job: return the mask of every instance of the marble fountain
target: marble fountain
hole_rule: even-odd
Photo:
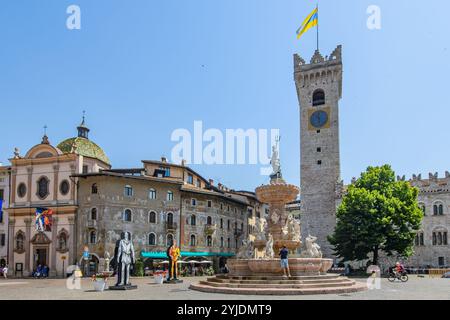
[[[270,184],[262,186],[256,189],[256,195],[260,201],[270,206],[268,219],[261,219],[257,221],[255,239],[254,241],[245,240],[235,259],[229,259],[227,263],[229,274],[212,277],[197,284],[191,285],[191,289],[204,292],[246,295],[301,295],[324,294],[339,294],[363,291],[367,289],[366,283],[359,283],[337,274],[328,274],[333,265],[333,260],[323,258],[315,237],[309,235],[302,245],[301,238],[300,223],[285,211],[286,204],[295,201],[300,192],[298,187],[286,183],[282,178],[276,146],[273,151],[272,162],[274,173],[271,177]],[[291,274],[290,278],[283,278],[283,272],[278,254],[283,245],[290,250],[289,266]],[[302,248],[301,254],[297,254],[299,248]]]

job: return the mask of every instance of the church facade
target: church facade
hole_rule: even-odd
[[[63,265],[73,264],[76,260],[77,239],[76,235],[77,213],[77,181],[72,177],[78,173],[96,171],[110,168],[109,161],[101,149],[88,138],[89,129],[85,126],[84,122],[78,127],[78,136],[64,141],[56,146],[52,145],[46,135],[43,136],[41,143],[33,146],[23,157],[17,148],[11,161],[11,199],[8,211],[9,216],[8,239],[9,244],[8,261],[11,273],[17,276],[30,276],[39,265],[48,267],[50,277],[64,274]],[[42,232],[36,228],[36,210],[51,212],[51,225]]]
[[[0,166],[0,203],[1,201],[0,210],[0,267],[7,264],[8,256],[8,213],[6,209],[9,205],[10,177],[10,166]]]

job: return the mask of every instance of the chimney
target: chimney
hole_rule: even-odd
[[[223,185],[220,183],[218,185],[218,189],[221,190],[222,190]]]
[[[163,156],[162,158],[161,156],[161,162],[166,163],[167,163],[167,158]]]
[[[209,182],[210,186],[214,186],[214,180],[213,179],[209,179]]]
[[[186,165],[186,160],[182,159],[181,164],[181,166],[185,167]]]

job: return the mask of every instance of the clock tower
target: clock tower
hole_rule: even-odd
[[[332,234],[336,225],[337,188],[340,184],[339,119],[339,102],[342,92],[342,65],[341,46],[338,46],[329,57],[323,57],[317,50],[308,65],[299,55],[294,55],[294,77],[300,106],[301,156],[301,203],[302,237],[307,237],[309,234],[318,238],[317,242],[321,247],[325,258],[333,258],[333,250],[327,239],[328,235]]]

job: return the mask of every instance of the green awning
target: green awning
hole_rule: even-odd
[[[235,256],[235,254],[233,253],[225,253],[203,252],[181,252],[181,258],[190,257],[223,257],[230,258]],[[143,252],[145,251],[141,252],[141,256],[144,258],[159,259],[168,259],[166,252]]]

